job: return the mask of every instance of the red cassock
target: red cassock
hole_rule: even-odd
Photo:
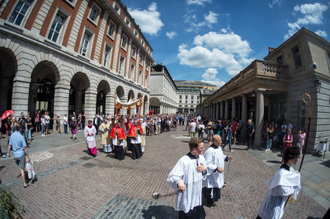
[[[117,137],[118,135],[118,140],[121,140],[126,139],[126,135],[124,130],[120,127],[114,126],[116,127],[113,127],[110,134],[110,138],[115,139],[116,137],[116,132],[118,129]]]
[[[137,128],[136,130],[135,125],[134,127],[132,124],[131,129],[129,129],[127,136],[130,137],[134,137],[134,138],[138,136],[138,133],[136,132]],[[141,126],[137,125],[137,127],[140,131],[140,134],[143,135],[143,131]]]
[[[131,122],[128,122],[124,123],[124,124],[126,128],[126,130],[129,130],[132,126],[133,128],[133,124]]]

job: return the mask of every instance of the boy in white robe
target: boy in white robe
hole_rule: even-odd
[[[284,163],[275,174],[272,178],[268,179],[265,183],[269,190],[258,211],[258,215],[257,219],[279,219],[283,216],[285,208],[286,203],[288,199],[294,203],[301,188],[300,173],[295,171],[292,167],[294,165],[298,162],[300,154],[300,150],[298,146],[287,147],[284,157]]]
[[[203,183],[207,190],[206,196],[209,207],[216,206],[215,202],[221,198],[221,189],[224,184],[224,161],[232,160],[232,156],[228,156],[224,155],[221,146],[222,141],[220,135],[214,135],[212,138],[212,144],[207,150],[204,155],[206,162],[207,172],[208,172],[206,180],[205,179]]]
[[[202,203],[202,180],[206,178],[207,170],[205,164],[205,160],[203,155],[204,151],[204,144],[202,139],[196,138],[191,138],[189,142],[190,152],[179,160],[170,173],[167,180],[172,188],[179,191],[177,194],[177,204],[176,206],[179,212],[179,218],[181,219],[185,218],[188,219],[204,219],[206,215]]]

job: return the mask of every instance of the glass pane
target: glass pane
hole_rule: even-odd
[[[25,14],[29,7],[29,5],[25,4],[24,3],[23,9],[22,7],[21,13],[25,15]]]
[[[16,18],[15,24],[20,25],[24,17],[24,16],[20,14],[19,16],[18,14],[17,20]]]

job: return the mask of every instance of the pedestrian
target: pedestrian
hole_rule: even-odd
[[[292,147],[293,137],[293,135],[291,133],[291,129],[288,129],[286,133],[283,138],[283,146],[282,159],[282,163],[284,162],[284,158],[285,152],[287,148],[288,147]]]
[[[232,130],[233,142],[232,142],[234,146],[236,144],[237,134],[238,124],[236,119],[234,118],[233,117]]]
[[[189,144],[190,152],[182,157],[181,157],[172,170],[169,174],[167,181],[174,190],[180,190],[177,194],[177,198],[176,207],[179,212],[179,219],[186,219],[190,218],[199,219],[204,219],[206,216],[205,211],[203,207],[202,200],[202,192],[203,180],[205,180],[207,176],[207,172],[206,163],[205,159],[203,155],[204,151],[204,144],[202,139],[196,138],[190,138]]]
[[[301,184],[300,173],[295,171],[292,166],[296,165],[299,159],[300,153],[298,146],[294,146],[286,149],[286,152],[284,156],[284,162],[272,178],[268,179],[265,183],[268,188],[268,192],[259,209],[257,219],[279,219],[283,216],[286,204],[288,200],[292,198],[297,201],[297,196],[301,188]]]
[[[115,159],[122,160],[125,158],[125,155],[123,147],[124,147],[124,141],[126,138],[126,134],[124,130],[121,126],[122,126],[123,121],[124,120],[120,119],[117,124],[115,124],[111,131],[110,136],[110,137],[112,140],[112,144],[114,147]]]
[[[79,114],[77,118],[77,122],[79,129],[80,132],[82,129],[82,121],[81,114]]]
[[[190,137],[194,138],[196,133],[196,121],[195,123],[194,119],[192,119],[189,126],[190,126]]]
[[[265,151],[270,151],[271,146],[272,148],[272,143],[274,135],[274,131],[275,131],[273,126],[272,123],[270,123],[267,128],[266,130],[267,134],[266,149]]]
[[[36,132],[40,131],[40,111],[38,110],[35,116],[35,120]]]
[[[82,127],[85,127],[85,123],[86,119],[85,112],[83,112],[82,115]],[[108,118],[109,123],[110,122],[110,118]]]
[[[77,126],[76,118],[74,117],[72,117],[70,122],[70,126],[72,135],[73,142],[76,138],[75,137],[76,133],[77,135],[77,130],[78,124]]]
[[[304,128],[298,132],[299,142],[298,141],[297,145],[300,149],[300,157],[298,158],[301,158],[302,151],[305,144],[305,140],[306,134],[305,128]]]
[[[48,133],[50,128],[50,118],[48,110],[47,112],[46,110],[44,118],[46,126],[45,125],[46,129],[45,134],[46,135],[50,134]]]
[[[9,115],[6,122],[7,131],[8,139],[8,143],[9,145],[10,137],[12,132],[12,128],[13,120],[11,115]]]
[[[208,174],[206,179],[203,183],[206,188],[206,192],[207,204],[211,207],[216,206],[215,202],[221,198],[221,189],[224,184],[224,174],[223,174],[225,166],[224,161],[232,160],[232,156],[228,156],[224,155],[221,146],[222,138],[217,134],[212,137],[212,144],[206,151],[204,155]]]
[[[58,131],[58,135],[62,135],[61,127],[60,116],[58,113],[56,120],[56,130]]]
[[[16,163],[19,167],[20,168],[21,176],[23,180],[23,187],[26,188],[30,185],[26,183],[25,178],[25,166],[26,162],[30,164],[30,160],[26,146],[27,146],[25,139],[21,134],[21,124],[17,124],[15,129],[17,130],[13,133],[11,135],[10,141],[8,147],[7,156],[10,157],[10,150],[12,147],[14,158]]]
[[[227,130],[226,142],[224,146],[223,147],[222,146],[223,152],[225,147],[228,143],[229,145],[229,151],[232,152],[234,151],[231,149],[231,146],[233,137],[233,133],[232,128],[233,130],[233,125],[231,124],[229,124]]]
[[[132,153],[133,160],[138,159],[142,156],[141,141],[141,135],[143,135],[143,131],[141,126],[138,125],[138,121],[136,120],[134,120],[134,125],[132,125],[128,132],[127,136],[131,138],[130,141],[131,141]]]
[[[68,128],[68,121],[67,114],[64,114],[63,121],[64,130],[64,134],[68,134],[68,130],[67,132]]]
[[[90,155],[94,157],[97,155],[97,151],[95,139],[96,130],[92,123],[92,120],[88,120],[88,127],[87,125],[84,129],[84,134],[86,141],[86,142]],[[77,124],[74,117],[71,119],[76,122],[74,123]],[[77,133],[77,125],[75,128]],[[73,138],[74,140],[74,136],[73,134]]]
[[[108,119],[106,116],[103,122],[99,127],[99,131],[101,134],[101,139],[100,143],[103,147],[103,151],[106,153],[108,153],[112,151],[111,144],[110,133],[110,129],[111,121],[108,121]]]
[[[202,138],[204,142],[204,136],[205,124],[204,126],[203,122],[201,122],[197,125],[199,126],[199,130],[198,135],[200,136],[198,136],[201,140]]]
[[[207,123],[208,135],[208,141],[211,146],[211,140],[213,136],[214,132],[213,134],[213,124],[212,120],[209,120],[208,125]]]
[[[27,144],[27,147],[29,147],[29,145],[27,139],[27,125],[26,121],[27,121],[25,117],[23,112],[21,112],[21,116],[18,120],[18,124],[21,124],[21,133],[23,137],[24,137]]]
[[[96,132],[96,136],[98,133],[98,129],[101,123],[100,118],[99,119],[98,114],[95,114],[95,118],[93,120],[93,126],[95,126]]]
[[[31,144],[32,136],[32,132],[31,134],[33,126],[32,125],[32,120],[28,114],[26,121],[26,125],[27,131],[26,130],[27,136],[27,142]]]
[[[249,119],[246,126],[246,135],[247,145],[247,149],[248,151],[251,147],[251,144],[252,136],[254,132],[254,127],[251,123],[253,122],[251,121],[253,120]]]
[[[45,124],[44,114],[42,114],[40,120],[41,124],[40,122],[41,128],[41,135],[42,137],[46,136],[44,133],[46,122]]]

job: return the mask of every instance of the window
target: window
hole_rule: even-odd
[[[179,103],[182,103],[182,100],[180,100]]]
[[[197,96],[197,99],[200,99],[200,96]]]
[[[133,45],[132,48],[132,56],[135,60],[136,58],[136,51],[137,49],[135,45]]]
[[[283,60],[282,56],[279,56],[277,59],[277,63],[281,65],[283,65]]]
[[[119,74],[124,73],[125,58],[122,56],[120,58],[119,70]]]
[[[142,70],[139,70],[139,83],[142,84]]]
[[[192,94],[191,99],[195,99],[192,97],[194,97]]]
[[[127,46],[128,38],[127,39],[126,35],[123,34],[121,47],[125,50],[126,50]]]
[[[16,5],[14,9],[14,10],[9,18],[9,22],[20,26],[21,25],[24,18],[26,14],[27,14],[30,7],[33,2],[33,0],[19,0]]]
[[[193,101],[190,102],[193,103]]]
[[[187,103],[187,100],[184,102]]]
[[[111,55],[111,46],[110,46],[107,44],[106,43],[104,54],[103,62],[103,66],[107,67],[108,66],[110,65],[107,63],[110,63]]]
[[[182,95],[180,95],[180,99],[182,99]]]
[[[116,25],[110,20],[109,24],[108,35],[110,38],[114,39],[115,32],[116,28]]]
[[[146,71],[149,71],[149,61],[146,61]]]
[[[57,42],[59,36],[63,26],[67,18],[67,16],[59,12],[56,15],[56,16],[51,26],[51,28],[48,35],[48,39],[54,42]]]
[[[148,77],[148,75],[146,75],[145,78],[144,84],[146,85]]]
[[[90,40],[91,42],[92,34],[87,31],[85,31],[82,42],[81,46],[80,53],[82,56],[86,56],[87,54],[88,49],[89,45]]]
[[[300,69],[298,68],[302,67],[302,62],[300,54],[299,48],[298,46],[294,46],[296,47],[292,48],[292,51],[295,65],[295,69]]]
[[[143,65],[143,57],[142,53],[139,54],[139,58],[140,60],[139,61],[140,65]]]
[[[131,67],[129,79],[133,79],[132,78],[134,74],[135,66],[134,64],[131,64]]]
[[[330,66],[330,51],[328,49],[327,51],[328,57],[328,62]]]
[[[130,23],[127,18],[126,21],[127,26],[129,26]]]
[[[187,96],[186,94],[185,99],[188,99],[188,95]]]
[[[99,15],[101,10],[100,9],[96,4],[93,4],[93,5],[90,12],[89,17],[89,19],[93,21],[95,23],[97,23],[97,19]]]

